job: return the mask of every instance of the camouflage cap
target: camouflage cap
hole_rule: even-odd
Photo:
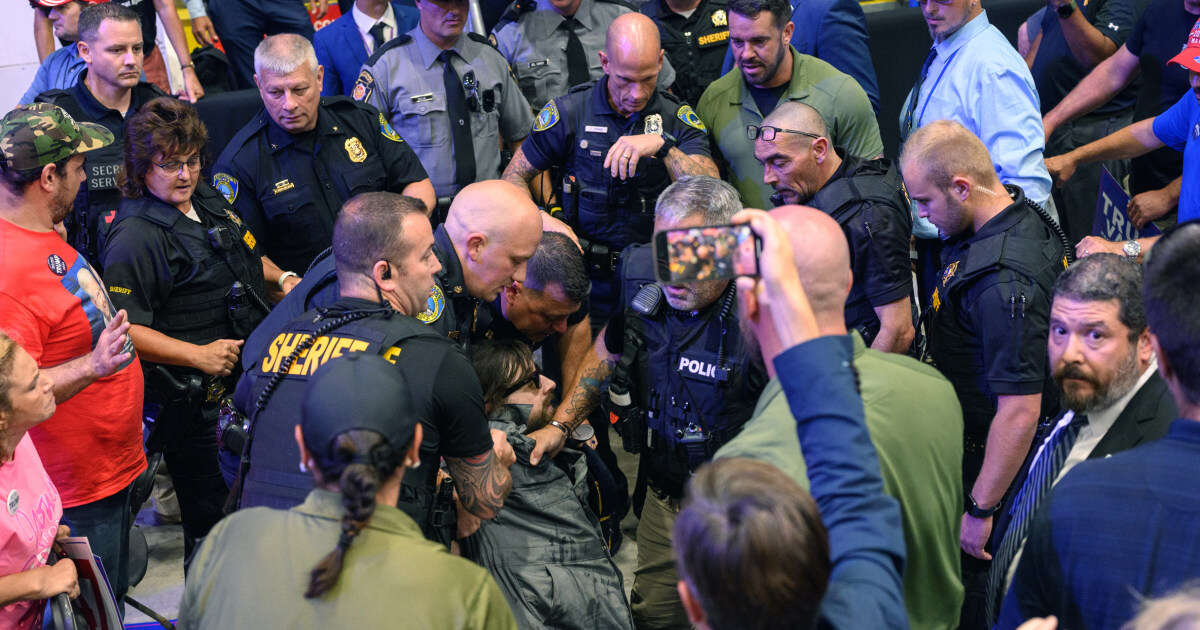
[[[0,158],[5,161],[7,168],[21,171],[35,169],[77,154],[107,146],[114,141],[114,135],[101,125],[90,123],[78,123],[65,111],[57,106],[47,103],[34,103],[17,107],[0,119]]]

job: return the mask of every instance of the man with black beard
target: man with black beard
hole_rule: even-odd
[[[1086,459],[1102,458],[1164,436],[1178,412],[1164,379],[1157,372],[1142,296],[1141,269],[1124,257],[1113,254],[1097,254],[1074,263],[1060,275],[1055,284],[1049,322],[1048,351],[1054,379],[1060,389],[1063,412],[1033,454],[1025,480],[999,515],[993,541],[998,541],[988,578],[986,627],[991,627],[1024,545],[1035,512],[1054,486],[1072,467]]]

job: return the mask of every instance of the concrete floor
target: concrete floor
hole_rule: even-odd
[[[130,590],[129,596],[166,618],[174,620],[178,617],[179,604],[183,591],[183,537],[181,525],[155,525],[153,508],[148,503],[136,520],[146,537],[149,549],[149,560],[146,575],[139,584]],[[627,596],[631,589],[637,554],[635,535],[637,521],[631,511],[621,525],[625,535],[624,541],[617,555],[614,559],[623,576]],[[631,486],[636,476],[637,458],[620,450],[620,438],[612,434],[621,468],[629,478]],[[126,625],[153,622],[151,618],[127,604],[125,621]]]

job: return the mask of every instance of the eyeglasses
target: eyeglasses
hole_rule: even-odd
[[[540,368],[535,363],[532,373],[509,388],[503,393],[503,397],[506,398],[529,385],[540,386],[541,372]]]
[[[153,162],[153,164],[165,173],[170,174],[180,174],[185,165],[189,171],[197,170],[201,164],[201,158],[198,156],[193,156],[184,161],[175,160],[161,163]]]
[[[822,137],[822,136],[808,132],[763,125],[748,124],[746,128],[747,136],[752,142],[760,138],[765,141],[774,141],[777,133],[782,132],[800,135],[815,139]]]

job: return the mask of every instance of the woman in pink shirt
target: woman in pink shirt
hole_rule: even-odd
[[[45,470],[27,431],[49,417],[55,410],[54,384],[38,368],[32,357],[6,335],[0,332],[0,501],[4,501],[0,508],[0,628],[40,628],[45,599],[65,592],[74,598],[79,592],[74,564],[69,559],[47,567],[46,562],[52,545],[56,539],[67,535],[67,527],[59,525],[62,515],[62,505],[58,493]]]

